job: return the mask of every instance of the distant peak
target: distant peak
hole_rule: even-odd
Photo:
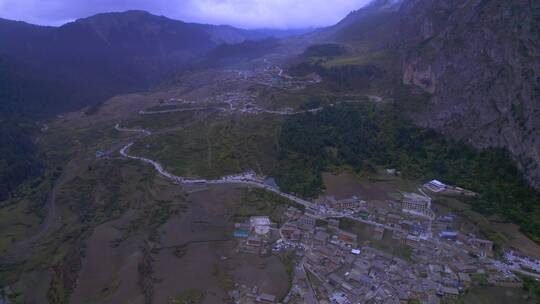
[[[151,14],[147,11],[141,10],[129,10],[122,12],[119,14],[141,15],[149,15]]]
[[[76,22],[85,22],[95,20],[118,19],[134,19],[143,18],[154,17],[158,18],[158,16],[152,14],[146,11],[142,10],[127,10],[129,11],[118,12],[114,12],[100,13],[89,17],[83,18],[76,20]]]

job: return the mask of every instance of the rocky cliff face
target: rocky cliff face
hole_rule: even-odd
[[[420,125],[433,128],[454,138],[464,140],[479,148],[492,147],[503,147],[509,150],[533,186],[540,188],[540,2],[527,0],[375,0],[369,5],[353,13],[333,28],[335,41],[370,48],[372,52],[382,49],[398,50],[401,66],[397,72],[401,75],[402,83],[420,88],[430,96],[429,102],[421,108],[416,105],[409,105],[409,115]]]
[[[533,1],[443,0],[410,0],[403,3],[399,14],[401,19],[400,34],[402,41],[402,74],[404,83],[418,86],[433,96],[425,109],[411,113],[418,123],[438,130],[455,138],[462,139],[477,147],[504,147],[508,149],[525,173],[531,184],[540,190],[540,2]]]

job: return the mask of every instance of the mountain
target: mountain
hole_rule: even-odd
[[[83,106],[97,103],[116,94],[147,89],[183,67],[222,44],[233,44],[251,40],[263,39],[277,34],[288,35],[286,31],[243,30],[228,26],[221,26],[187,23],[153,15],[143,11],[129,11],[121,13],[105,13],[82,19],[57,27],[47,27],[0,19],[0,38],[3,42],[0,46],[0,77],[2,81],[0,95],[0,112],[17,112],[46,115],[79,108]]]
[[[533,186],[540,190],[540,34],[540,3],[532,1],[438,0],[378,0],[363,8],[350,14],[341,22],[323,32],[327,40],[349,45],[368,53],[383,51],[393,54],[399,62],[394,71],[400,75],[399,82],[394,86],[404,88],[419,98],[404,98],[398,94],[396,100],[417,124],[431,128],[480,148],[501,147],[508,149]],[[408,99],[415,100],[414,104],[408,103]],[[416,103],[420,99],[425,99],[421,104]]]
[[[245,30],[232,27],[187,23],[149,14],[143,11],[129,11],[121,13],[105,13],[82,19],[57,27],[38,26],[25,23],[0,19],[0,109],[0,133],[3,139],[0,151],[0,201],[6,198],[23,181],[40,173],[38,149],[33,138],[38,128],[28,121],[47,118],[56,114],[98,104],[108,98],[118,94],[147,90],[166,79],[173,74],[211,58],[217,63],[226,61],[214,56],[228,56],[232,59],[242,55],[236,53],[235,44],[248,45],[248,50],[256,53],[266,50],[252,47],[259,44],[253,41],[275,36],[286,36],[300,32],[294,31]],[[266,47],[270,44],[263,42],[262,46]]]

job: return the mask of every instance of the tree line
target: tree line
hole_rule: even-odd
[[[5,119],[0,121],[0,201],[7,199],[12,191],[22,182],[31,176],[35,176],[39,175],[42,169],[42,165],[38,154],[38,150],[31,137],[32,130],[36,127],[28,122],[23,123],[19,120],[13,120]]]
[[[487,149],[478,151],[463,143],[447,139],[432,130],[415,126],[390,105],[376,105],[369,103],[344,104],[326,109],[316,114],[309,113],[288,118],[284,123],[279,138],[280,151],[277,166],[273,173],[280,187],[285,191],[295,193],[307,197],[314,197],[320,194],[324,188],[321,173],[333,166],[347,166],[359,173],[374,171],[379,167],[396,168],[402,172],[404,178],[429,180],[434,178],[478,192],[478,197],[470,200],[472,207],[483,214],[497,214],[519,225],[522,231],[535,241],[540,243],[540,196],[525,180],[506,151],[502,149]]]

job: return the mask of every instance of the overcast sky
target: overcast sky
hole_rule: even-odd
[[[351,11],[357,9],[366,4],[370,0],[0,0],[0,18],[26,21],[30,23],[45,25],[60,25],[73,20],[102,12],[124,11],[132,9],[145,10],[155,14],[190,22],[218,24],[227,24],[247,28],[296,28],[315,27],[331,25],[336,23]]]

